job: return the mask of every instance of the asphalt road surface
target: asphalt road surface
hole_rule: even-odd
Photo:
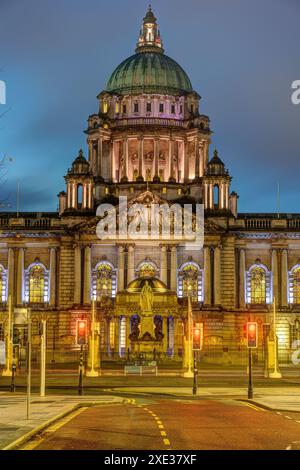
[[[50,427],[24,446],[23,450],[166,450],[227,450],[300,449],[300,413],[281,413],[265,410],[246,402],[230,400],[199,399],[193,400],[172,399],[174,400],[137,398],[125,404],[107,405],[80,409]]]

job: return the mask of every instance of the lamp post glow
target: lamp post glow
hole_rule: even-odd
[[[277,349],[278,345],[277,339],[276,328],[276,303],[275,298],[274,296],[273,303],[273,322],[274,342],[274,371],[269,373],[269,377],[272,378],[280,378],[283,376],[282,375],[279,370],[278,365]]]

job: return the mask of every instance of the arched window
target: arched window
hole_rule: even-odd
[[[266,267],[260,264],[256,264],[251,267],[247,273],[247,302],[251,304],[263,304],[270,303],[271,299],[270,278],[270,274]]]
[[[93,272],[92,295],[93,300],[100,301],[102,297],[116,297],[116,272],[112,264],[106,261],[102,261],[97,264]]]
[[[182,265],[179,271],[178,276],[178,297],[187,297],[189,294],[194,302],[199,302],[203,301],[203,285],[202,278],[203,280],[202,271],[196,263],[192,262],[189,262]]]
[[[292,269],[289,274],[289,303],[294,304],[300,304],[300,265],[295,265]]]
[[[220,197],[219,191],[219,187],[218,185],[214,185],[213,189],[213,193],[214,207],[216,210],[219,206],[219,195]]]
[[[158,273],[158,270],[154,263],[153,263],[150,261],[145,261],[141,263],[140,263],[137,269],[137,277],[156,277]]]
[[[7,298],[7,271],[1,264],[0,266],[0,302],[6,302]]]
[[[49,298],[49,291],[48,272],[45,267],[42,263],[35,263],[29,266],[25,274],[25,301],[31,303],[41,303],[48,302]]]

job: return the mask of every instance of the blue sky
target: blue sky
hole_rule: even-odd
[[[239,193],[239,212],[276,212],[276,184],[280,182],[282,212],[299,212],[300,128],[300,107],[291,103],[291,83],[300,78],[299,53],[299,30],[300,1],[293,0],[153,0],[153,11],[158,18],[166,53],[180,63],[189,75],[194,88],[202,96],[201,112],[209,115],[214,133],[211,155],[215,146],[233,177],[232,188]],[[84,131],[88,115],[97,112],[96,95],[103,89],[113,69],[125,58],[133,54],[142,18],[149,2],[138,0],[106,1],[98,0],[0,0],[0,79],[5,80],[7,87],[7,106],[0,105],[0,114],[5,112],[0,121],[0,155],[12,155],[5,184],[1,186],[1,199],[9,195],[12,211],[16,208],[16,187],[19,180],[21,189],[21,210],[36,211],[51,211],[57,208],[57,193],[64,188],[64,175],[81,147],[86,151],[86,137]]]

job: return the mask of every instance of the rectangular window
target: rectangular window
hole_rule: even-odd
[[[194,106],[192,103],[191,108],[191,112],[193,115],[194,111]]]
[[[162,113],[164,112],[164,105],[165,104],[161,103],[159,105],[159,112]]]
[[[109,344],[110,350],[115,348],[115,322],[114,320],[110,320],[109,327]]]
[[[123,114],[126,114],[127,112],[127,108],[126,104],[123,104]]]
[[[180,105],[180,114],[184,113],[183,112],[183,107],[184,106]]]
[[[134,103],[134,112],[137,113],[139,112],[139,107],[138,103]]]
[[[151,103],[147,102],[146,106],[146,110],[147,112],[151,112]]]
[[[173,103],[171,106],[171,114],[175,114],[175,106]]]
[[[119,114],[119,102],[116,102],[115,106],[115,110],[116,114]]]

